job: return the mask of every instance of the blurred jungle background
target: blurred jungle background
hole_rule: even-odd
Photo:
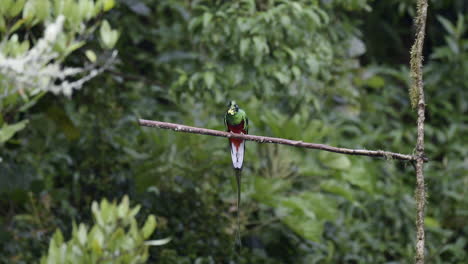
[[[414,262],[415,232],[414,169],[410,163],[390,160],[355,157],[269,144],[248,143],[244,162],[242,204],[240,217],[243,246],[240,255],[235,255],[236,189],[226,139],[139,127],[137,118],[158,120],[223,130],[223,117],[228,100],[235,99],[248,114],[251,134],[280,137],[352,148],[380,149],[413,154],[416,139],[416,115],[409,98],[409,50],[414,40],[415,1],[405,0],[372,1],[368,0],[244,0],[234,1],[158,0],[1,0],[0,12],[0,263],[74,263],[410,263]],[[428,263],[468,263],[468,65],[467,2],[463,0],[429,0],[424,71],[427,108],[426,133],[426,151],[430,161],[425,168],[427,185],[426,240]]]

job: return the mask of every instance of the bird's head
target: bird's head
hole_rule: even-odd
[[[235,101],[230,101],[228,104],[228,109],[227,113],[230,115],[234,115],[238,112],[239,108]]]

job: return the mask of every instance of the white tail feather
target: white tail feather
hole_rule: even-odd
[[[231,145],[231,155],[233,166],[233,167],[237,169],[241,169],[243,164],[244,152],[245,147],[245,143],[243,140],[240,145],[238,149],[236,147],[232,142]]]

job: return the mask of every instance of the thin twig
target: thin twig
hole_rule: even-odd
[[[410,63],[411,71],[413,96],[417,94],[417,112],[418,116],[417,121],[417,132],[416,155],[416,207],[417,209],[416,224],[417,239],[416,244],[416,256],[415,260],[416,264],[424,264],[425,233],[424,228],[424,215],[426,194],[425,189],[423,166],[425,157],[424,148],[424,138],[425,104],[422,70],[422,65],[423,57],[422,53],[425,34],[425,30],[428,4],[426,0],[417,0],[417,16],[415,22],[417,30],[414,45],[412,46]]]
[[[173,130],[175,131],[189,133],[206,135],[231,138],[236,138],[263,143],[269,143],[280,144],[304,148],[315,149],[338,153],[350,155],[356,155],[376,157],[383,157],[389,159],[393,159],[413,161],[417,160],[417,156],[378,150],[352,149],[335,147],[323,144],[311,143],[281,138],[259,136],[243,134],[237,134],[216,130],[195,127],[172,123],[139,119],[139,125],[141,126],[154,127]]]

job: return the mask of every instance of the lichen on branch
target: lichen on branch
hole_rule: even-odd
[[[411,49],[410,68],[410,76],[412,81],[410,91],[410,96],[413,108],[417,108],[417,131],[416,154],[416,188],[415,192],[416,206],[416,255],[415,260],[416,264],[424,264],[425,241],[424,216],[426,197],[426,193],[424,179],[424,172],[423,168],[425,156],[424,147],[424,133],[425,111],[426,102],[425,102],[422,65],[423,61],[423,55],[422,55],[425,33],[427,11],[428,5],[427,0],[417,0],[417,15],[415,19],[416,31],[415,41]]]
[[[109,67],[115,59],[117,54],[115,50],[103,66],[91,65],[84,67],[63,67],[60,58],[60,54],[53,49],[59,37],[63,34],[63,28],[65,20],[64,16],[60,15],[51,23],[46,26],[43,37],[39,39],[33,47],[25,52],[16,56],[11,56],[5,55],[0,49],[0,76],[2,76],[1,85],[3,89],[0,99],[5,97],[15,92],[25,93],[34,95],[42,91],[48,91],[70,97],[73,91],[81,88],[83,84],[95,77]]]

